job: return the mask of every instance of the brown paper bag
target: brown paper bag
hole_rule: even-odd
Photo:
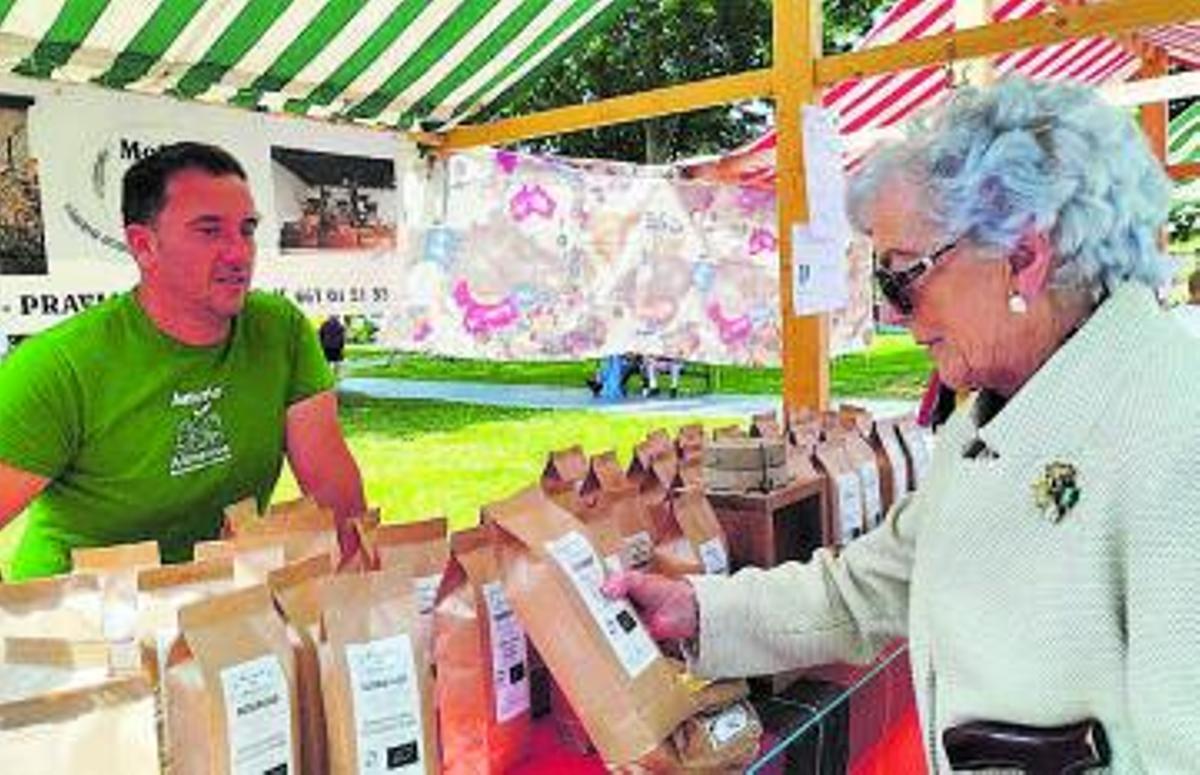
[[[267,582],[277,607],[284,617],[287,637],[296,667],[296,684],[301,735],[301,772],[307,775],[323,775],[329,771],[325,718],[321,686],[321,673],[318,655],[318,645],[322,638],[320,630],[324,586],[333,569],[328,555],[317,555],[269,572]]]
[[[919,427],[912,415],[907,415],[896,420],[894,424],[895,431],[901,441],[904,452],[908,461],[908,476],[910,489],[914,490],[921,486],[927,477],[931,459],[925,440],[927,435],[926,431]]]
[[[535,488],[529,488],[508,499],[484,507],[497,529],[505,592],[540,653],[605,761],[611,766],[629,764],[654,753],[670,732],[690,714],[691,705],[676,669],[665,659],[628,602],[610,600],[599,591],[606,572],[582,525]]]
[[[291,773],[300,771],[300,745],[295,667],[284,624],[274,609],[267,586],[252,587],[185,606],[179,611],[181,638],[172,649],[165,678],[167,722],[167,765],[175,775],[239,775],[243,773]]]
[[[503,773],[526,757],[530,730],[530,685],[525,633],[509,605],[502,587],[490,529],[482,527],[454,533],[451,540],[452,554],[435,608],[436,698],[441,731],[443,771],[449,774]]]
[[[752,415],[749,433],[750,437],[756,437],[772,439],[782,438],[784,433],[783,428],[775,412],[771,412],[759,413]]]
[[[735,425],[733,426],[724,426],[713,429],[712,438],[715,440],[730,438],[732,439],[748,437],[748,433],[744,428]]]
[[[412,586],[420,619],[420,625],[417,637],[421,640],[422,652],[432,659],[432,617],[438,589],[449,557],[448,522],[443,516],[412,523],[379,525],[375,528],[362,530],[361,543],[372,570],[400,568]]]
[[[862,533],[864,521],[864,508],[860,481],[856,468],[848,457],[840,440],[827,440],[815,446],[814,459],[827,480],[828,487],[826,500],[828,522],[825,527],[826,540],[832,544],[845,544]]]
[[[704,492],[698,488],[687,488],[678,491],[671,500],[671,513],[674,529],[657,544],[654,551],[653,568],[655,572],[675,578],[687,575],[728,574],[730,568],[728,545],[724,532]]]
[[[740,701],[722,708],[701,712],[689,718],[673,733],[672,738],[683,772],[716,775],[742,773],[757,757],[763,729],[761,723],[752,705],[747,701]]]
[[[137,577],[141,570],[160,566],[159,546],[154,540],[139,543],[89,548],[79,548],[72,550],[73,575],[90,574],[98,578],[102,589],[102,611],[104,636],[111,646],[112,668],[115,673],[136,673],[142,670],[137,635]]]
[[[883,517],[883,504],[881,480],[878,463],[874,450],[858,432],[857,429],[842,436],[843,449],[849,462],[854,468],[859,478],[863,507],[863,532],[869,531],[881,522]]]
[[[591,458],[589,473],[581,489],[584,498],[599,507],[606,508],[615,522],[620,536],[622,565],[625,569],[648,570],[654,545],[649,517],[637,487],[626,476],[617,463],[614,452],[609,451]]]
[[[304,542],[293,540],[283,535],[252,535],[233,540],[207,541],[198,543],[193,547],[193,560],[198,561],[227,558],[232,562],[233,576],[233,586],[238,589],[265,583],[270,572],[281,568],[291,561],[299,559],[295,555],[304,553],[302,547]]]
[[[437,775],[440,761],[433,701],[433,679],[429,659],[415,635],[418,623],[417,608],[402,570],[390,569],[359,575],[336,575],[325,580],[322,623],[325,640],[318,649],[331,775],[351,775],[364,772],[405,772]]]
[[[44,638],[8,638],[0,639],[0,704],[22,701],[48,694],[102,684],[109,680],[110,649],[107,643],[100,641],[80,641]]]
[[[6,765],[5,772],[19,772],[25,775],[61,775],[65,773],[119,773],[123,775],[157,775],[160,771],[153,692],[145,677],[133,676],[107,680],[101,683],[43,694],[23,700],[0,704],[0,757]]]
[[[39,637],[81,640],[103,640],[103,598],[99,580],[94,575],[46,578],[16,583],[0,583],[0,637]]]
[[[876,420],[872,427],[871,442],[877,453],[886,459],[889,476],[885,476],[885,482],[888,486],[885,496],[885,507],[889,509],[910,490],[907,462],[902,445],[892,422],[884,420]]]
[[[680,427],[676,437],[676,449],[681,459],[687,459],[692,457],[701,456],[705,445],[705,433],[703,425],[698,423],[694,423]]]
[[[565,449],[550,452],[542,474],[542,483],[549,485],[551,489],[557,489],[563,485],[577,488],[588,473],[588,460],[581,446],[577,444]]]
[[[225,558],[146,569],[138,572],[137,634],[143,667],[149,674],[154,685],[158,686],[164,673],[169,651],[179,634],[178,612],[184,606],[233,591],[234,587],[232,559]]]

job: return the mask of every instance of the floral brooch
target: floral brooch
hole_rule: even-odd
[[[1046,465],[1041,475],[1033,484],[1034,503],[1053,524],[1059,522],[1081,499],[1081,490],[1078,483],[1078,472],[1072,464],[1058,461]]]

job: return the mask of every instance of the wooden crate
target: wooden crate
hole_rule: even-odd
[[[794,481],[767,493],[755,492],[738,493],[719,491],[708,491],[707,496],[727,536],[732,571],[747,566],[768,568],[790,560],[807,561],[815,548],[822,546],[826,507],[826,489],[823,478]]]

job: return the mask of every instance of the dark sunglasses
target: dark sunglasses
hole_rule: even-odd
[[[915,282],[932,268],[948,253],[957,246],[959,240],[955,240],[922,257],[904,269],[894,271],[890,269],[891,258],[886,254],[876,257],[877,267],[874,272],[874,276],[885,299],[903,315],[911,315],[914,307],[912,289]]]

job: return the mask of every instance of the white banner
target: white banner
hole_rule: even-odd
[[[185,140],[209,142],[230,151],[245,168],[260,216],[255,287],[288,294],[314,318],[330,312],[382,315],[400,292],[400,255],[409,248],[409,234],[421,211],[421,181],[411,179],[416,148],[396,134],[118,92],[7,77],[0,79],[0,124],[11,152],[0,160],[0,191],[6,212],[18,214],[0,221],[0,333],[27,334],[41,330],[104,296],[133,287],[137,280],[136,268],[125,250],[120,212],[121,178],[130,165],[162,144]],[[29,225],[40,214],[41,224]]]

